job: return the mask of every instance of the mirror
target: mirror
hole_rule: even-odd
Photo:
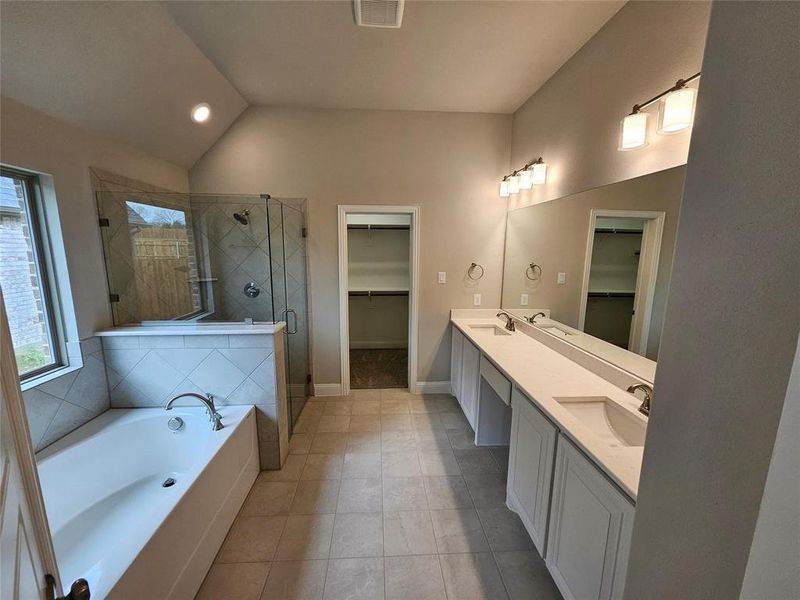
[[[537,316],[533,322],[541,331],[569,342],[647,381],[653,382],[660,341],[686,166],[674,168],[582,192],[554,200],[510,211],[508,215],[501,308],[519,317],[529,319],[542,310],[549,316]]]

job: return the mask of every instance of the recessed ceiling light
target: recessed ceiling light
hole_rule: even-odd
[[[200,103],[193,108],[191,112],[191,118],[194,122],[199,123],[203,123],[209,120],[211,113],[211,109],[208,103]]]

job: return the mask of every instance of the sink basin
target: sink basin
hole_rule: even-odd
[[[510,336],[511,332],[508,331],[503,328],[493,324],[474,324],[472,325],[468,325],[468,328],[473,331],[478,333],[495,336]]]
[[[640,447],[644,445],[647,423],[644,418],[630,412],[620,406],[607,397],[556,397],[555,400],[597,436],[611,446]]]
[[[537,327],[550,333],[557,335],[574,335],[571,331],[554,324],[541,324],[543,325],[536,324]]]

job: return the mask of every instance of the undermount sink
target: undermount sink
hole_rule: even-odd
[[[556,334],[567,335],[573,335],[573,332],[554,324],[536,324],[537,327],[546,331],[550,333]]]
[[[594,433],[598,437],[612,446],[639,447],[644,445],[647,423],[645,419],[626,410],[607,397],[555,397],[556,401]]]
[[[483,334],[491,335],[496,336],[508,336],[512,334],[503,328],[496,325],[486,323],[488,324],[476,324],[468,325],[468,328],[475,332]]]

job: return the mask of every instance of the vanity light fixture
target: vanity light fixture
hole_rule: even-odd
[[[196,123],[204,123],[210,119],[211,113],[211,109],[209,104],[205,103],[200,103],[192,108],[191,113],[191,119]]]
[[[520,169],[513,171],[511,174],[504,176],[500,183],[500,187],[499,194],[501,198],[505,198],[512,194],[516,194],[521,190],[529,190],[534,185],[544,184],[546,181],[546,175],[547,165],[540,156],[539,158],[526,164]]]
[[[699,72],[686,79],[679,79],[674,86],[660,93],[643,103],[634,105],[630,114],[621,121],[619,145],[618,149],[622,151],[633,150],[647,146],[647,130],[648,114],[640,111],[656,102],[661,100],[657,133],[662,134],[678,133],[691,127],[693,121],[696,96],[696,89],[685,86],[701,76]]]

